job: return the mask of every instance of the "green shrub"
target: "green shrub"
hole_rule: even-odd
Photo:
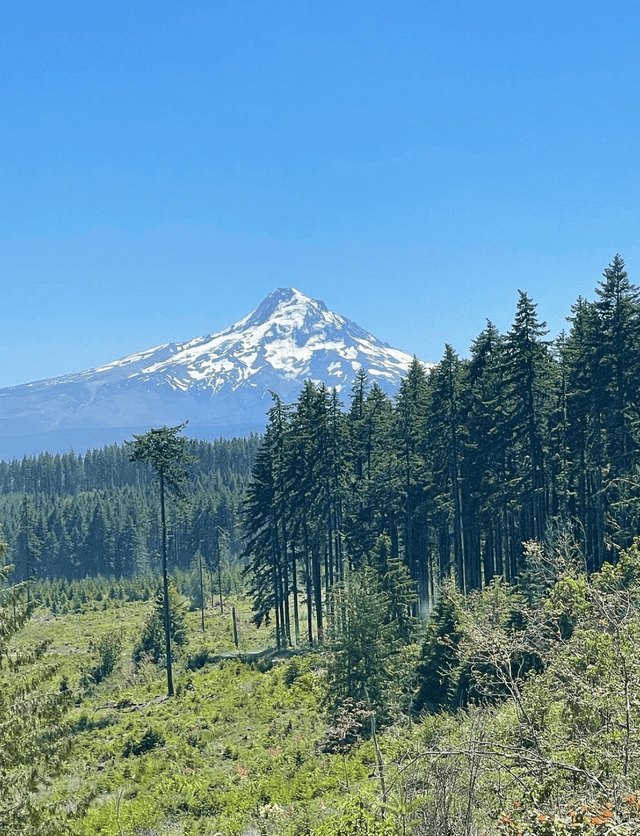
[[[202,648],[194,653],[190,653],[186,660],[185,665],[186,668],[191,671],[195,671],[204,667],[209,662],[209,653],[206,648]]]
[[[284,671],[283,678],[284,684],[290,687],[302,673],[300,664],[298,660],[294,658],[289,662]]]
[[[375,815],[365,808],[361,801],[351,805],[347,812],[329,818],[313,831],[313,836],[396,836],[396,830],[392,822]]]
[[[165,640],[163,607],[164,603],[164,596],[162,588],[156,596],[153,607],[145,620],[141,637],[133,652],[133,658],[136,663],[147,657],[157,665],[165,656]],[[178,594],[172,581],[169,587],[170,632],[172,647],[179,648],[185,646],[188,640],[186,622],[187,600]]]
[[[91,642],[88,649],[97,659],[92,668],[83,672],[81,684],[85,687],[92,683],[99,684],[113,672],[121,656],[125,634],[122,628],[109,633],[96,642]]]
[[[164,745],[165,741],[161,734],[148,727],[141,738],[137,741],[134,739],[129,739],[125,744],[123,748],[123,757],[127,758],[131,756],[138,756]]]
[[[259,658],[255,663],[255,669],[261,673],[266,673],[270,671],[273,667],[273,660],[269,657]]]

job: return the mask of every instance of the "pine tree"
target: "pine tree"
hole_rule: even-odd
[[[393,413],[391,401],[375,382],[370,389],[357,390],[347,417],[347,425],[349,462],[346,466],[346,474],[348,500],[345,504],[344,514],[345,552],[355,566],[362,565],[366,554],[373,549],[378,536],[384,532],[394,536],[397,550],[397,510],[390,499],[397,476],[392,431]]]
[[[287,564],[287,519],[292,512],[287,500],[288,484],[285,479],[286,462],[282,460],[285,443],[286,421],[280,400],[276,397],[274,406],[269,412],[269,421],[262,445],[255,460],[251,480],[247,488],[243,508],[245,539],[244,557],[249,561],[244,573],[250,577],[255,624],[269,623],[272,610],[275,618],[276,645],[278,649],[291,642],[289,611],[289,568]]]
[[[402,562],[390,554],[391,540],[381,536],[376,547],[362,567],[354,569],[345,568],[344,579],[335,584],[330,595],[332,616],[329,623],[328,644],[332,654],[328,672],[329,678],[328,701],[335,709],[349,697],[355,702],[363,701],[369,704],[380,720],[388,718],[394,707],[404,699],[403,689],[407,674],[403,650],[413,638],[413,621],[410,614],[416,604],[416,596],[408,571]]]
[[[469,538],[473,538],[475,551],[480,550],[484,583],[490,582],[493,576],[504,572],[504,556],[506,548],[508,498],[507,493],[510,433],[506,409],[508,398],[505,377],[505,340],[492,323],[487,320],[487,326],[472,344],[470,361],[468,366],[465,419],[467,427],[466,455],[464,464],[464,479],[466,484],[467,530]]]
[[[42,543],[36,532],[37,520],[34,505],[28,494],[24,492],[20,510],[20,534],[18,538],[16,559],[16,563],[21,569],[20,577],[27,582],[27,599],[30,599],[30,582],[36,572],[36,564],[39,560],[42,547]]]
[[[171,653],[175,653],[175,647],[183,647],[187,644],[188,636],[186,625],[186,614],[188,607],[188,602],[186,598],[178,593],[174,581],[170,580],[167,587],[168,595],[165,599],[164,587],[158,590],[153,605],[146,618],[140,639],[133,651],[133,658],[136,663],[147,657],[155,664],[161,662],[167,663],[166,657],[167,647],[165,639],[165,632],[166,612],[169,613],[169,628]]]
[[[550,453],[549,458],[550,512],[551,516],[567,520],[570,514],[571,494],[571,452],[569,446],[569,417],[568,408],[569,370],[566,351],[567,335],[563,329],[554,344],[554,355],[556,372],[552,406],[549,419],[549,431]]]
[[[413,639],[417,626],[417,620],[411,613],[416,600],[416,586],[402,560],[392,553],[392,544],[389,535],[380,535],[368,558],[369,565],[378,573],[381,589],[385,596],[387,609],[385,620],[386,624],[393,624],[398,639],[405,643],[410,643]]]
[[[571,461],[570,470],[570,484],[571,496],[568,513],[580,521],[579,532],[582,538],[582,547],[590,569],[595,571],[603,563],[605,551],[605,513],[603,480],[604,448],[602,404],[599,389],[598,360],[599,325],[595,305],[580,297],[572,307],[571,328],[563,348],[563,353],[567,370],[567,441]]]
[[[312,381],[306,381],[291,415],[286,475],[292,533],[299,544],[304,570],[307,610],[307,625],[309,644],[313,644],[313,623],[315,614],[315,634],[319,643],[323,641],[324,619],[322,572],[323,560],[326,547],[326,532],[325,521],[316,513],[324,496],[322,485],[315,477],[322,453],[323,427],[325,415],[325,393],[320,393]]]
[[[598,316],[598,389],[604,421],[605,437],[605,456],[613,477],[630,472],[638,445],[635,437],[634,426],[638,424],[637,394],[640,383],[640,290],[630,283],[623,259],[617,254],[604,272],[596,292],[599,298],[594,307]]]
[[[348,427],[349,443],[353,464],[354,474],[359,490],[365,475],[365,465],[367,458],[367,432],[366,401],[370,388],[368,378],[364,369],[360,368],[357,372],[351,390],[351,401],[348,416]]]
[[[165,487],[179,500],[184,501],[186,497],[184,485],[187,479],[185,465],[194,460],[187,452],[187,440],[179,435],[186,425],[182,424],[171,428],[165,426],[159,429],[153,429],[144,435],[134,436],[134,441],[130,443],[130,461],[149,463],[159,479],[161,514],[163,592],[165,648],[168,696],[173,696],[172,660],[171,647],[171,629],[169,605],[169,590],[167,566],[167,543],[166,530]]]
[[[548,506],[547,497],[548,486],[545,477],[545,451],[549,390],[550,359],[547,344],[541,338],[547,334],[546,323],[537,321],[536,306],[525,292],[520,291],[514,323],[507,337],[507,373],[510,386],[510,402],[513,456],[516,464],[514,486],[517,490],[520,509],[518,524],[518,536],[521,541],[532,539],[542,540],[545,530]],[[522,557],[520,549],[512,551],[512,574],[517,575]]]
[[[459,662],[456,650],[463,635],[461,626],[459,613],[455,604],[446,591],[439,596],[428,623],[417,672],[419,685],[413,706],[415,713],[427,712],[435,713],[454,706],[457,685]]]
[[[443,359],[431,372],[428,379],[431,403],[426,433],[428,448],[427,460],[431,484],[432,512],[438,521],[440,550],[440,576],[447,575],[452,561],[457,581],[461,589],[470,589],[480,585],[480,571],[476,561],[469,559],[465,534],[465,507],[462,481],[466,430],[462,405],[463,390],[465,385],[463,364],[451,347],[447,344]]]
[[[429,402],[426,373],[421,363],[415,357],[406,375],[402,380],[396,397],[395,412],[395,431],[398,469],[397,498],[401,515],[403,556],[412,578],[417,582],[420,602],[429,601],[428,533],[425,529],[427,518],[424,509],[426,499],[425,482],[425,432]],[[393,542],[395,532],[390,532]]]
[[[385,686],[387,682],[386,669],[388,649],[386,620],[388,605],[376,570],[367,564],[357,569],[345,569],[345,578],[333,587],[332,594],[332,618],[329,625],[328,644],[333,654],[328,672],[329,676],[328,699],[335,708],[349,696],[355,701],[367,701],[380,712],[386,703]]]

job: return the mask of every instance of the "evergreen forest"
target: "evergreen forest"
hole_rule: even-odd
[[[274,403],[245,500],[245,539],[257,619],[274,615],[279,642],[290,643],[305,632],[309,643],[322,638],[325,601],[335,582],[343,578],[345,564],[359,568],[381,535],[390,538],[390,551],[407,570],[418,594],[413,615],[430,613],[443,580],[453,577],[459,591],[469,592],[490,584],[496,576],[515,583],[525,570],[525,543],[544,540],[552,531],[569,527],[579,546],[588,572],[597,571],[631,543],[640,530],[640,294],[629,278],[620,255],[615,257],[596,288],[596,302],[577,299],[569,318],[570,328],[554,341],[546,340],[546,326],[528,295],[520,291],[512,328],[502,335],[490,322],[472,344],[469,359],[461,359],[449,345],[430,372],[415,359],[392,402],[362,369],[356,376],[346,413],[336,393],[308,381],[295,405]],[[304,618],[295,606],[301,592],[307,600]]]
[[[408,836],[633,836],[640,831],[640,474],[640,295],[617,254],[596,286],[594,301],[576,300],[565,331],[552,341],[529,296],[520,290],[512,327],[502,335],[490,321],[462,359],[449,345],[432,368],[415,359],[392,399],[360,369],[345,403],[336,391],[308,380],[294,404],[274,397],[263,436],[210,443],[179,438],[180,461],[151,464],[140,442],[77,454],[45,455],[0,464],[0,832],[13,836],[162,836]]]
[[[113,445],[81,455],[72,453],[61,455],[48,454],[0,463],[0,519],[17,580],[53,578],[72,580],[90,576],[130,577],[156,571],[160,549],[158,486],[151,466],[131,461],[128,446]],[[214,443],[190,440],[188,444],[190,457],[194,460],[188,467],[189,503],[170,505],[170,557],[174,568],[187,568],[199,550],[210,567],[216,566],[220,556],[229,563],[240,551],[239,508],[260,440],[257,435],[246,439],[220,440]]]

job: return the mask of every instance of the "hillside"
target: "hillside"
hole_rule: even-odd
[[[467,701],[443,701],[426,712],[396,711],[374,727],[367,705],[345,701],[333,712],[328,702],[343,646],[331,640],[319,651],[262,652],[274,639],[268,627],[255,628],[241,599],[225,597],[223,614],[216,606],[206,608],[204,634],[199,611],[186,615],[186,646],[176,663],[176,696],[168,700],[163,669],[146,658],[134,663],[131,654],[152,609],[153,580],[122,583],[111,580],[41,584],[36,591],[41,606],[13,646],[26,650],[43,639],[49,642],[48,661],[58,666],[38,688],[72,696],[65,734],[72,746],[52,785],[37,796],[42,828],[2,831],[11,836],[35,833],[116,836],[160,836],[164,834],[250,836],[467,836],[634,836],[640,829],[638,734],[640,718],[636,687],[640,673],[637,654],[640,554],[635,547],[621,561],[589,580],[554,551],[544,556],[560,573],[544,585],[529,585],[530,601],[524,591],[500,582],[467,600],[447,590],[421,644],[405,657],[414,673],[393,685],[394,699],[438,680],[446,684],[450,700],[465,682]],[[233,645],[230,606],[237,606],[240,652]],[[369,667],[370,687],[381,672]]]

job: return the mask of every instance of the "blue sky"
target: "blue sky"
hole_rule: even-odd
[[[466,0],[370,1],[216,0],[186,2],[26,2],[6,5],[0,14],[0,387],[85,369],[163,342],[185,340],[220,329],[243,316],[276,287],[294,285],[393,345],[437,362],[447,341],[464,356],[489,317],[503,331],[512,323],[519,287],[530,294],[555,335],[579,294],[591,299],[603,269],[619,251],[633,280],[640,284],[640,10],[632,2],[470,2]]]

